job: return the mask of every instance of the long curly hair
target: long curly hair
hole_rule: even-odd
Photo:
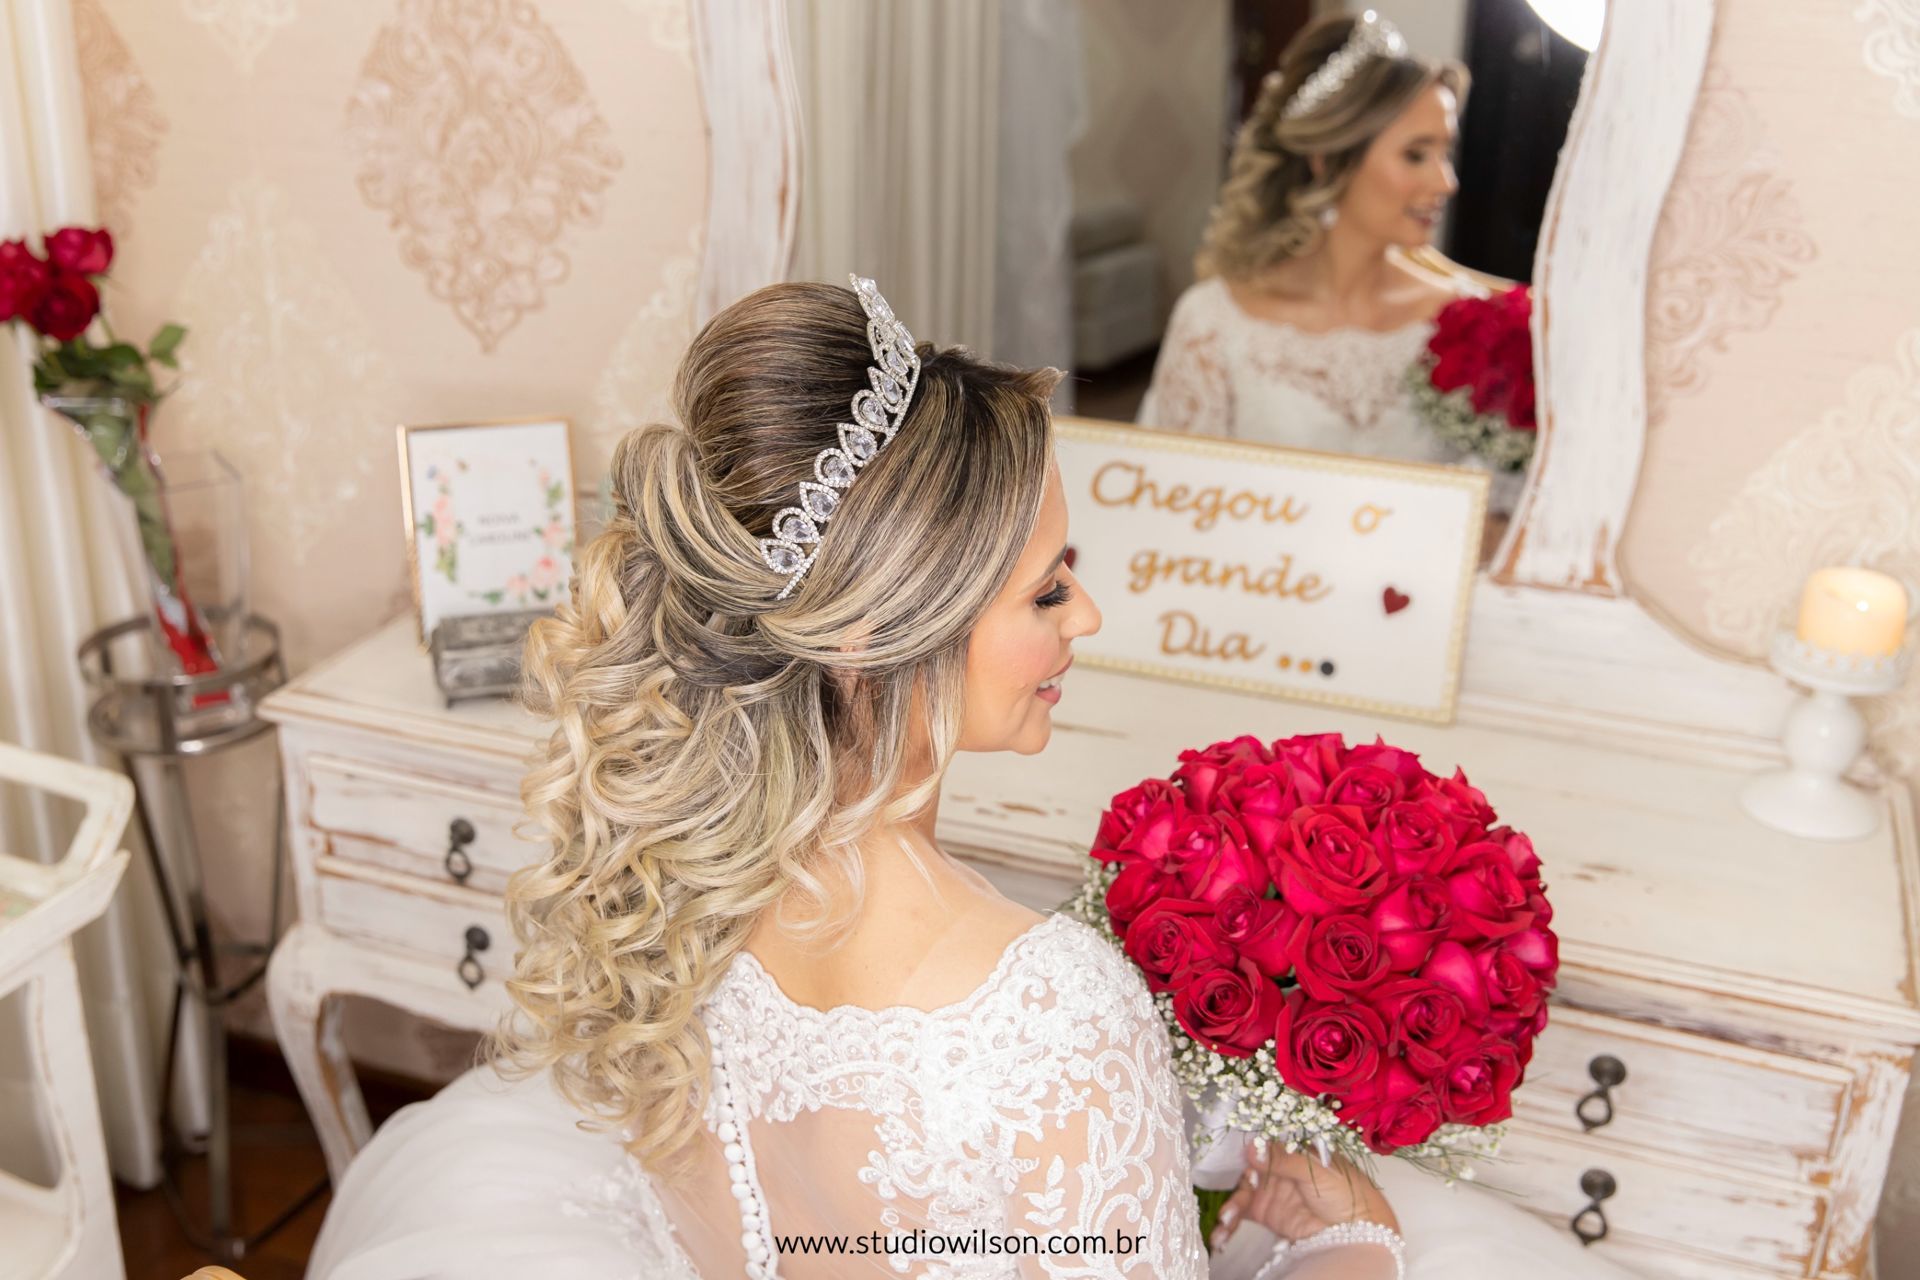
[[[1321,214],[1339,203],[1373,140],[1432,84],[1443,84],[1464,104],[1469,84],[1468,72],[1459,63],[1410,57],[1371,57],[1324,103],[1291,119],[1282,118],[1283,109],[1310,76],[1347,42],[1359,19],[1348,15],[1330,15],[1308,25],[1286,46],[1277,69],[1267,76],[1251,112],[1238,130],[1224,181],[1195,259],[1198,276],[1242,279],[1316,248],[1323,235]]]
[[[524,779],[523,798],[549,849],[510,883],[507,902],[521,948],[509,987],[516,1008],[494,1037],[504,1071],[517,1075],[549,1068],[564,1095],[602,1123],[629,1131],[629,1146],[648,1168],[672,1176],[685,1168],[704,1104],[709,1049],[696,1013],[765,911],[777,906],[796,933],[832,932],[852,918],[863,885],[853,844],[876,826],[910,817],[930,799],[959,739],[968,634],[1011,572],[1036,523],[1052,449],[1049,403],[1059,372],[1015,370],[922,343],[920,383],[899,434],[846,491],[806,580],[786,601],[775,598],[784,581],[763,564],[756,545],[835,435],[872,362],[864,313],[849,289],[797,282],[764,288],[714,316],[691,344],[673,393],[681,425],[640,427],[612,455],[613,519],[579,554],[569,602],[534,627],[525,649],[525,702],[556,723],[543,757]],[[931,737],[932,770],[907,755],[916,717]]]

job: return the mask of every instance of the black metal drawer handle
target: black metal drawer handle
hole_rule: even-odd
[[[1575,1105],[1575,1112],[1585,1131],[1591,1131],[1611,1123],[1614,1118],[1614,1109],[1611,1091],[1627,1079],[1627,1069],[1619,1059],[1610,1055],[1600,1055],[1590,1060],[1589,1073],[1598,1087],[1581,1098]]]
[[[1570,1221],[1571,1229],[1585,1247],[1607,1237],[1609,1226],[1600,1202],[1613,1196],[1618,1188],[1612,1174],[1596,1167],[1585,1172],[1580,1181],[1581,1190],[1590,1200]]]
[[[444,862],[446,873],[457,883],[464,884],[472,873],[473,866],[465,847],[476,839],[476,830],[466,818],[455,817],[449,825],[449,846]]]
[[[476,989],[482,982],[485,976],[476,953],[487,950],[490,945],[490,938],[486,930],[479,925],[468,926],[465,935],[466,952],[457,967],[457,974],[469,989]]]

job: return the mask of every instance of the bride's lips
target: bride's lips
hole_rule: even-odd
[[[1066,664],[1058,671],[1052,675],[1036,689],[1036,696],[1051,704],[1057,704],[1061,696],[1061,686],[1059,682],[1074,661],[1070,656]]]

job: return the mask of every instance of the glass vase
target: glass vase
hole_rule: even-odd
[[[150,600],[152,622],[161,666],[187,676],[208,675],[222,670],[222,653],[240,653],[246,620],[247,561],[242,483],[236,471],[214,452],[181,452],[170,457],[164,470],[148,439],[154,405],[116,395],[45,395],[42,402],[71,423],[93,451],[103,476],[127,499]],[[195,601],[212,602],[205,612]]]

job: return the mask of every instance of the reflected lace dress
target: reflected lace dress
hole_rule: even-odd
[[[1106,941],[1079,921],[1051,915],[1012,941],[988,977],[963,1000],[927,1011],[915,1007],[814,1009],[792,1001],[749,953],[737,956],[701,1015],[719,1055],[697,1174],[672,1186],[646,1175],[615,1135],[589,1130],[544,1074],[510,1084],[483,1066],[385,1124],[342,1180],[312,1259],[310,1280],[563,1277],[567,1280],[686,1280],[771,1275],[797,1280],[870,1277],[1116,1277],[1191,1280],[1208,1275],[1168,1039],[1138,972]],[[1394,1259],[1379,1245],[1351,1245],[1280,1262],[1268,1274],[1393,1280]],[[859,1238],[921,1232],[975,1243],[920,1257],[856,1252]],[[1080,1253],[986,1254],[989,1238],[1079,1236]]]
[[[1409,368],[1421,355],[1434,331],[1433,321],[1418,321],[1389,331],[1346,328],[1315,332],[1247,314],[1234,300],[1224,280],[1216,277],[1193,284],[1177,300],[1137,422],[1144,427],[1218,435],[1298,449],[1491,469],[1483,459],[1457,451],[1440,440],[1418,416],[1404,381]],[[1521,473],[1494,472],[1488,507],[1495,512],[1512,513],[1524,483]]]

